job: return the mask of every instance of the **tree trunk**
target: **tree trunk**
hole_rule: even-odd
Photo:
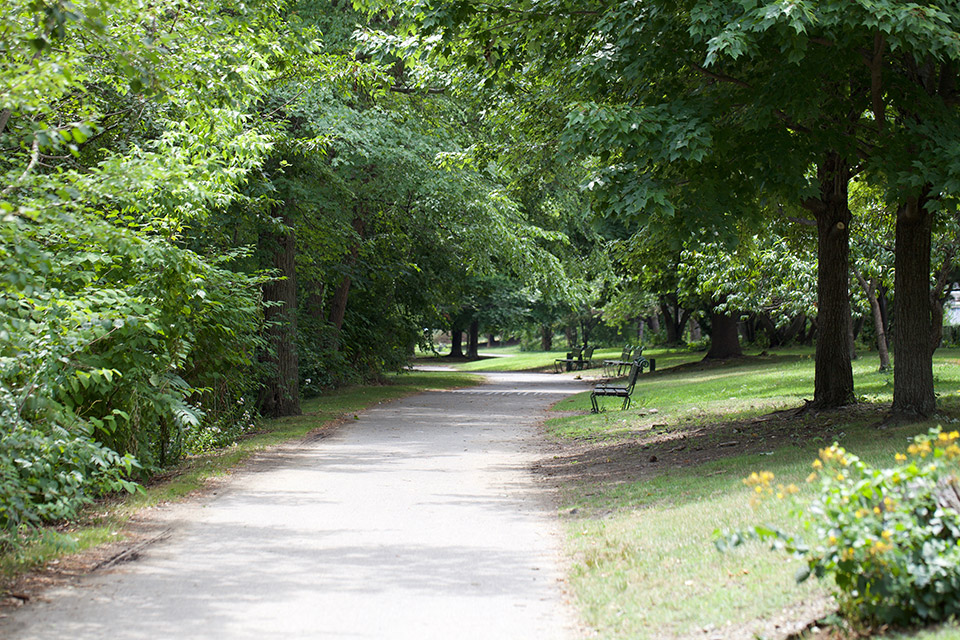
[[[311,318],[317,321],[321,321],[324,317],[323,311],[324,286],[321,284],[313,283],[307,287],[311,293],[307,296],[305,313]]]
[[[932,216],[924,205],[926,198],[911,198],[898,208],[896,219],[895,260],[895,312],[897,329],[894,336],[894,350],[896,358],[894,373],[894,394],[892,411],[896,416],[925,417],[932,415],[936,407],[932,369],[932,351],[930,347],[932,324],[930,300],[930,263]]]
[[[479,319],[473,319],[470,324],[468,335],[468,350],[466,355],[468,359],[479,359],[478,347],[479,345]]]
[[[667,337],[667,344],[672,345],[678,345],[682,344],[682,332],[686,325],[689,315],[689,311],[683,309],[680,305],[665,299],[660,302],[661,311],[664,316],[664,322],[666,329]]]
[[[651,331],[656,334],[661,330],[661,326],[659,316],[656,312],[646,319]]]
[[[815,357],[815,389],[813,407],[820,409],[835,408],[855,402],[849,339],[850,310],[848,281],[849,265],[849,227],[851,216],[848,203],[849,164],[836,153],[828,153],[818,168],[820,187],[820,198],[808,204],[816,219],[818,231],[818,303],[816,352]]]
[[[357,239],[344,263],[346,273],[334,293],[328,320],[335,328],[333,350],[339,350],[339,338],[343,325],[352,279],[350,275],[350,271],[356,263],[359,253],[360,243],[364,237],[365,229],[365,221],[357,208],[358,212],[352,223],[354,229],[357,235]]]
[[[879,371],[884,372],[890,370],[890,364],[886,333],[884,325],[883,316],[877,294],[877,280],[872,278],[869,284],[862,275],[855,265],[852,269],[864,293],[870,304],[877,338],[877,345],[880,362]]]
[[[710,314],[711,334],[710,332],[711,345],[704,359],[725,359],[743,356],[739,341],[738,320],[730,315],[718,311],[712,307]]]
[[[487,334],[487,343],[488,347],[492,347],[496,345],[495,334],[490,333],[492,334]]]
[[[702,338],[702,329],[699,323],[695,318],[691,317],[688,322],[689,326],[690,338],[691,342],[699,342]]]
[[[264,313],[267,326],[267,337],[270,348],[262,357],[272,371],[262,385],[258,397],[258,406],[262,415],[269,417],[300,415],[298,357],[296,343],[297,326],[296,241],[291,218],[284,208],[283,220],[286,230],[279,234],[267,232],[261,234],[260,243],[263,249],[270,252],[272,267],[279,272],[280,277],[263,284],[263,301],[277,303],[265,306]]]
[[[571,326],[567,326],[564,330],[565,336],[569,347],[573,347],[578,345],[578,333],[576,327]]]
[[[447,357],[456,358],[463,358],[464,354],[462,348],[462,344],[463,332],[459,329],[451,329],[451,350]]]
[[[553,329],[550,325],[542,325],[541,328],[541,339],[540,339],[542,351],[549,351],[552,349]]]

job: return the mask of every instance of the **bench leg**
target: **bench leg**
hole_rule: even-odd
[[[597,397],[595,394],[591,394],[590,399],[591,397],[591,407],[592,405],[591,413],[599,413],[599,407]]]
[[[631,399],[630,395],[628,395],[624,397],[624,401],[622,406],[622,410],[626,410],[630,407],[631,403]]]

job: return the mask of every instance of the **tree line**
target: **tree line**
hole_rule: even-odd
[[[0,524],[11,541],[21,527],[68,516],[100,492],[135,488],[133,482],[191,453],[236,441],[262,416],[297,415],[302,397],[398,370],[441,329],[466,337],[465,355],[476,355],[480,333],[523,332],[546,349],[561,325],[577,340],[604,332],[600,324],[662,323],[668,341],[675,341],[696,308],[716,358],[737,354],[737,322],[782,340],[817,335],[815,407],[834,407],[853,401],[851,280],[879,335],[889,326],[888,298],[895,304],[895,413],[927,416],[935,409],[931,357],[955,244],[957,12],[950,4],[875,3],[873,9],[836,2],[586,2],[567,0],[354,2],[331,0],[237,1],[13,0],[0,12],[0,235]]]

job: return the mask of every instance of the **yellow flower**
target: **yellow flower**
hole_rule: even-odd
[[[811,483],[815,481],[818,477],[816,472],[811,472],[809,476],[807,477],[806,481],[807,483]]]
[[[901,453],[897,453],[895,456],[895,460],[898,462],[903,462],[907,460],[907,456]]]
[[[881,534],[882,538],[887,541],[889,541],[892,537],[892,532],[889,530],[884,530]]]
[[[881,509],[880,511],[879,507],[874,507],[873,510],[874,514],[878,514],[877,515],[881,514]]]
[[[838,481],[842,482],[844,479],[844,475],[841,473],[837,473],[835,477],[837,481]]]
[[[763,492],[763,488],[759,485],[755,487],[755,492],[758,493],[758,494]]]
[[[791,483],[785,489],[787,493],[791,494],[795,494],[799,492],[799,489],[795,484]]]
[[[822,462],[818,459],[814,460],[812,464],[813,468],[818,469],[822,468],[823,466]]]
[[[830,535],[828,539],[829,544],[833,545],[837,543],[838,540],[836,536],[832,535]]]

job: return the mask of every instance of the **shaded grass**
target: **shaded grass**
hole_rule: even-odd
[[[121,496],[113,496],[85,509],[77,521],[49,526],[32,535],[22,547],[0,555],[0,575],[8,580],[19,574],[66,554],[80,551],[117,539],[128,520],[140,510],[166,502],[175,501],[203,489],[208,480],[228,474],[254,454],[274,446],[303,438],[314,431],[330,428],[339,422],[371,406],[427,390],[453,388],[477,384],[482,380],[478,376],[457,372],[408,372],[387,377],[386,384],[349,387],[332,391],[302,402],[303,415],[262,421],[257,431],[245,437],[235,445],[206,454],[189,457],[180,464],[150,480],[140,493]]]
[[[599,415],[568,416],[549,421],[550,432],[562,437],[621,438],[646,430],[658,424],[681,424],[688,425],[758,416],[779,409],[802,406],[805,399],[813,398],[814,364],[811,350],[794,349],[769,355],[750,357],[745,359],[658,369],[657,373],[641,375],[636,385],[631,410],[619,412],[619,401],[601,398],[601,403],[611,410]],[[861,402],[892,402],[892,373],[878,373],[876,360],[868,355],[854,362],[855,389]],[[940,349],[935,357],[934,372],[937,393],[944,402],[960,397],[960,349]],[[556,405],[557,410],[589,412],[590,405],[588,392],[570,397]]]
[[[649,638],[682,636],[706,627],[744,626],[775,615],[805,599],[824,597],[830,587],[811,580],[799,585],[793,580],[800,562],[753,544],[721,555],[712,545],[715,530],[745,530],[757,524],[770,523],[785,529],[799,530],[799,525],[790,515],[790,502],[774,500],[752,509],[749,494],[741,480],[752,471],[769,470],[784,484],[795,483],[802,488],[796,499],[808,502],[811,489],[803,482],[819,447],[813,442],[777,449],[769,455],[754,454],[730,457],[693,466],[669,469],[638,481],[609,484],[573,484],[564,491],[563,510],[570,515],[566,526],[570,548],[576,560],[571,580],[586,621],[597,629],[601,638]],[[847,424],[841,444],[870,462],[892,462],[894,453],[904,450],[908,437],[926,430],[930,425],[912,425],[879,432],[870,424]]]
[[[739,442],[744,445],[750,435],[762,438],[766,423],[732,421],[758,416],[775,408],[800,406],[813,387],[813,361],[801,350],[703,367],[680,367],[643,377],[636,387],[641,406],[623,413],[615,409],[599,415],[562,416],[548,421],[548,429],[559,437],[585,442],[604,441],[591,450],[623,456],[615,470],[599,481],[594,469],[570,470],[561,490],[569,551],[575,560],[570,580],[586,622],[595,628],[599,638],[655,638],[710,634],[705,637],[763,637],[774,631],[772,621],[811,614],[800,609],[801,602],[824,602],[832,586],[811,580],[798,585],[793,579],[800,562],[753,544],[720,555],[712,544],[715,530],[745,530],[761,522],[797,532],[800,524],[790,515],[791,503],[774,500],[753,508],[741,479],[753,471],[770,470],[783,484],[795,483],[802,488],[796,499],[809,502],[811,489],[803,482],[819,449],[835,439],[871,464],[892,464],[894,453],[904,450],[909,438],[938,424],[960,422],[960,361],[956,350],[939,350],[934,369],[940,412],[935,421],[878,429],[878,411],[835,412],[781,418],[775,428],[798,436],[768,451],[714,450],[722,456],[667,465],[648,462],[645,442],[656,442],[666,432],[676,439],[697,431],[696,442],[709,448],[710,434],[718,423],[740,424]],[[855,362],[856,389],[865,403],[889,402],[893,394],[887,376],[876,372],[873,358]],[[916,638],[940,640],[960,637],[955,625],[921,632]],[[588,393],[559,402],[557,410],[588,411]],[[564,464],[603,466],[585,453],[569,455]],[[608,444],[627,438],[638,446],[622,447]],[[912,637],[894,634],[883,637],[902,639]]]

